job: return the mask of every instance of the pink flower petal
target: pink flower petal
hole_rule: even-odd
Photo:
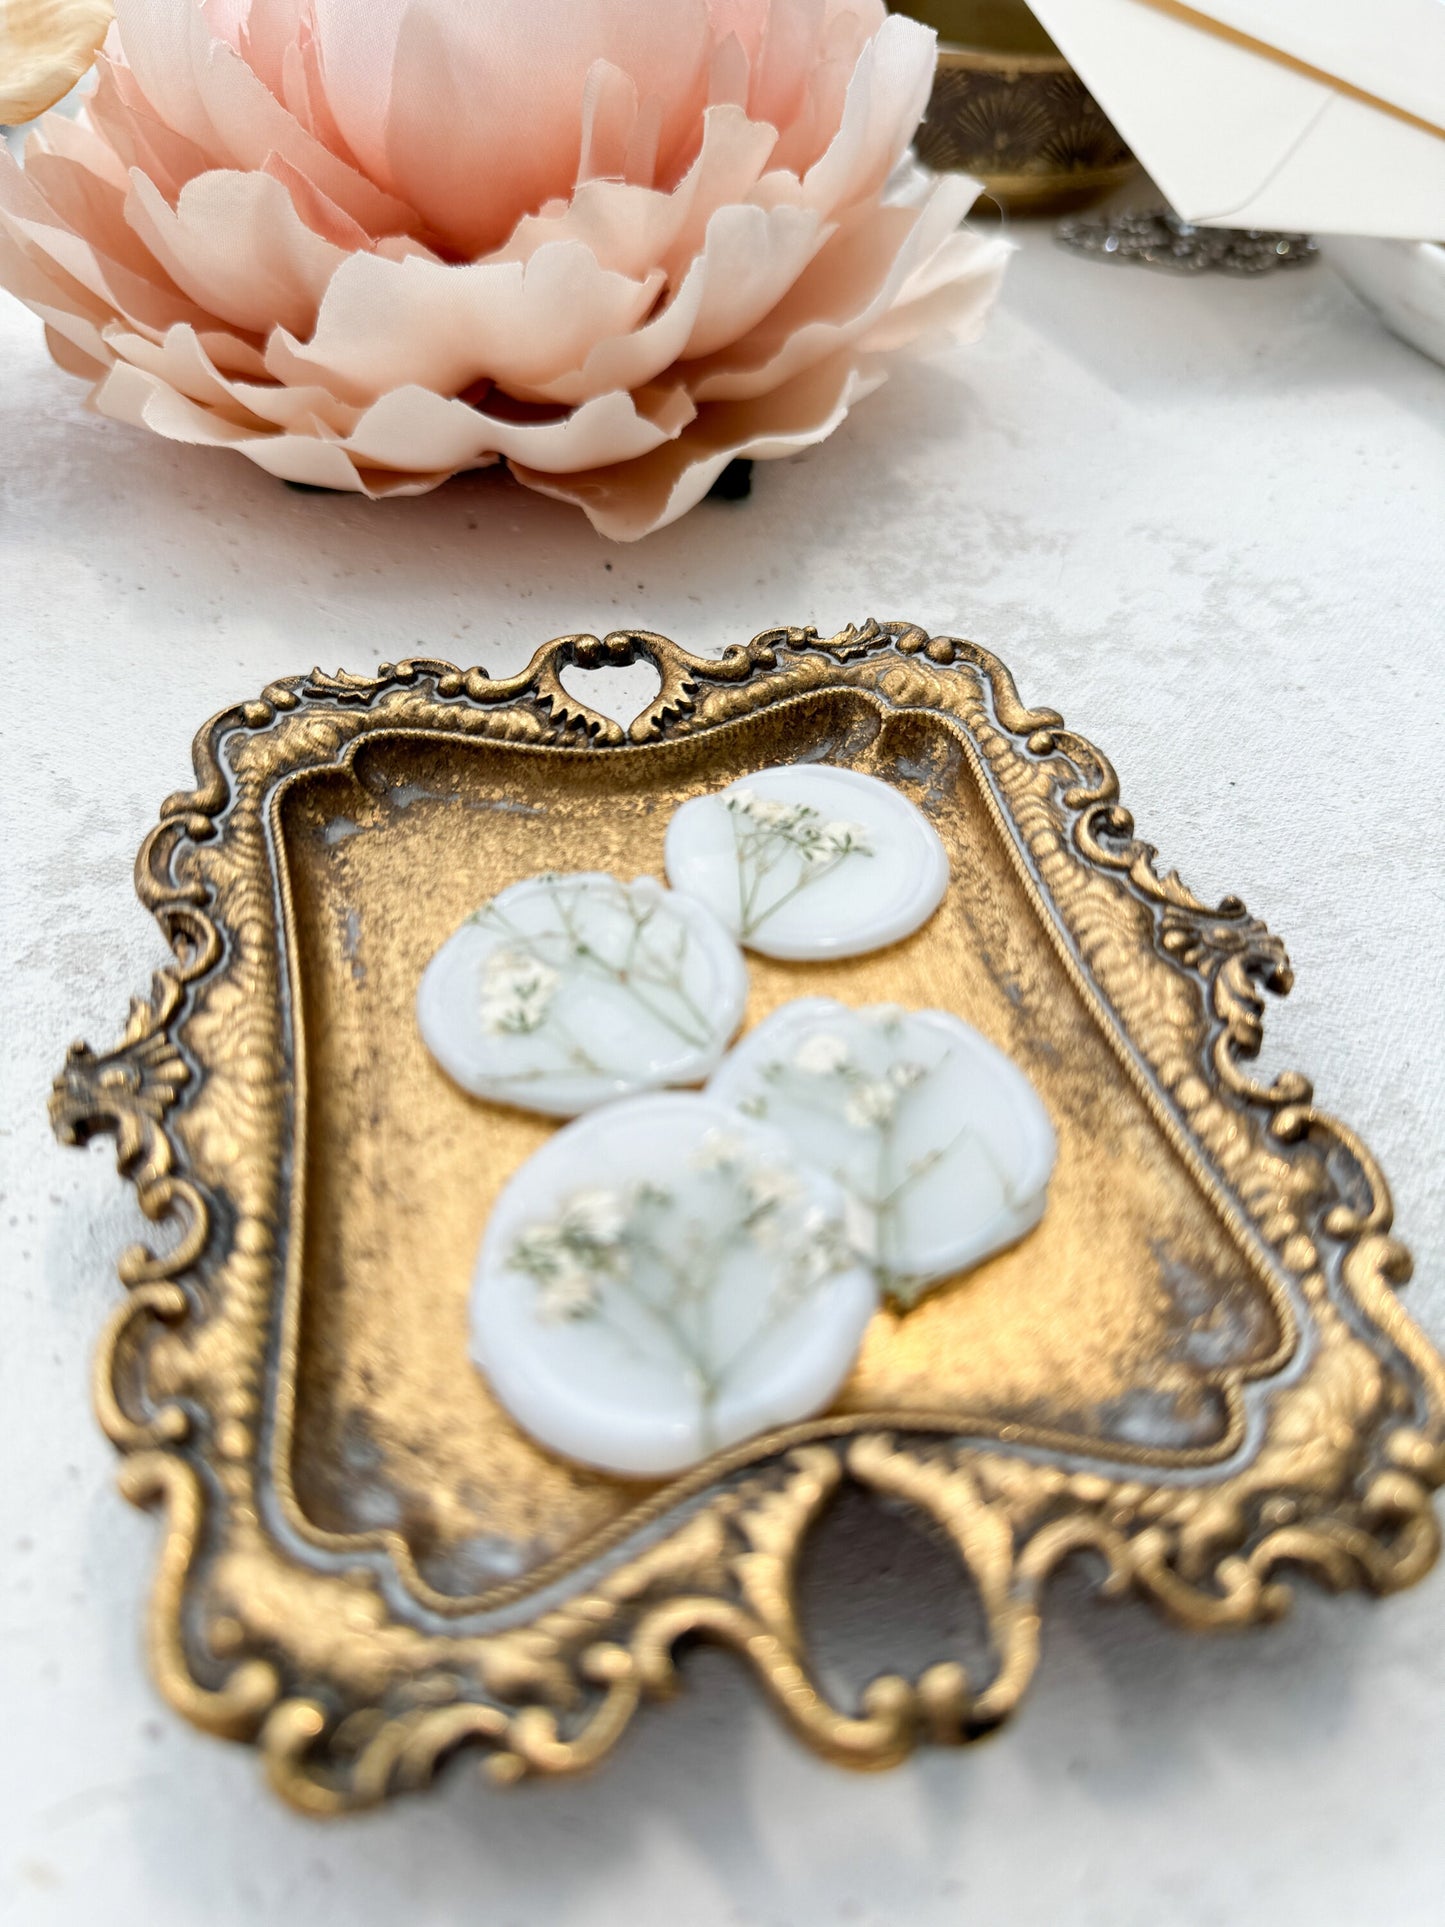
[[[789,286],[783,299],[744,337],[738,336],[692,373],[692,384],[700,400],[745,399],[791,379],[813,362],[825,358],[878,322],[914,274],[930,260],[953,233],[977,186],[965,177],[944,176],[921,209],[872,206],[853,216]],[[1001,272],[1007,249],[969,236],[969,258],[980,253]]]
[[[749,120],[741,107],[710,106],[704,117],[699,152],[678,185],[671,192],[624,181],[584,181],[570,200],[560,200],[520,222],[505,245],[489,259],[526,259],[549,240],[576,239],[590,248],[602,266],[637,278],[659,264],[672,280],[681,280],[704,240],[709,219],[720,207],[745,201],[759,180],[776,143],[775,130]]]
[[[96,67],[96,85],[84,111],[99,136],[113,151],[127,176],[132,168],[142,171],[172,200],[186,181],[212,165],[206,150],[163,122],[150,107],[130,70],[104,57]]]
[[[652,454],[618,467],[548,476],[514,462],[512,471],[527,487],[581,507],[595,528],[615,540],[634,540],[679,518],[700,501],[729,462],[738,458],[775,459],[818,443],[837,428],[854,402],[878,387],[887,375],[878,365],[860,365],[846,353],[809,371],[794,382],[754,401],[712,404],[700,410],[693,426]]]
[[[640,101],[653,96],[665,104],[659,139],[659,165],[666,170],[695,139],[704,93],[709,41],[707,10],[700,0],[620,5],[602,0],[490,0],[482,7],[437,0],[316,0],[315,17],[327,92],[344,139],[373,179],[418,210],[429,229],[467,259],[500,245],[522,217],[577,185],[586,76],[601,59],[634,79]]]
[[[303,129],[230,46],[213,38],[200,9],[176,0],[126,0],[116,13],[124,55],[155,115],[201,148],[216,166],[260,169],[273,152],[291,162],[371,234],[405,231],[415,226],[416,216],[408,206],[380,190]]]
[[[126,330],[120,323],[112,323],[104,332],[105,347],[113,364],[124,364],[150,376],[178,394],[211,410],[219,417],[253,432],[264,432],[267,422],[242,403],[232,383],[216,369],[192,328],[183,324],[171,329],[158,341]]]
[[[364,403],[410,381],[443,394],[457,394],[483,379],[524,395],[580,364],[597,332],[620,333],[635,327],[650,309],[662,282],[660,271],[641,283],[599,268],[594,256],[578,243],[561,242],[539,249],[527,263],[480,263],[456,268],[417,259],[390,262],[368,254],[348,257],[331,280],[311,339],[303,344],[278,329],[266,356],[271,373],[281,380],[323,380],[348,399]]]
[[[541,473],[632,461],[670,443],[694,415],[682,390],[645,397],[645,408],[626,395],[603,396],[559,422],[511,423],[417,387],[399,388],[338,426],[332,399],[323,390],[264,390],[221,378],[192,332],[178,328],[160,345],[112,331],[106,345],[117,358],[95,401],[102,412],[184,441],[230,446],[290,480],[342,475],[335,454],[345,457],[353,478],[319,485],[376,491],[376,478],[387,474],[429,487],[460,469],[491,465],[502,455]],[[331,450],[321,469],[297,464],[297,456],[276,450],[299,439],[296,430],[324,441]]]
[[[139,274],[118,257],[130,250],[123,226],[113,229],[116,255],[92,244],[81,231],[65,226],[49,206],[36,185],[0,149],[0,228],[7,229],[33,259],[41,257],[111,311],[127,313],[139,327],[159,331],[179,320],[205,319],[174,287],[157,264],[148,264],[147,273]]]
[[[803,190],[810,204],[832,210],[880,192],[903,155],[927,103],[935,69],[935,42],[932,32],[902,15],[889,15],[878,32],[862,49],[847,89],[846,101],[838,132],[825,153],[803,177]]]
[[[338,490],[366,492],[365,484],[351,461],[337,445],[311,434],[260,435],[187,397],[166,382],[125,362],[116,362],[99,385],[93,398],[97,410],[110,418],[147,428],[175,442],[235,449],[280,478]],[[437,474],[417,486],[433,487],[445,477]]]
[[[657,379],[670,364],[703,358],[717,346],[743,336],[769,314],[828,236],[814,212],[786,206],[769,210],[735,204],[719,209],[709,225],[706,241],[674,298],[647,323],[599,342],[581,366],[536,387],[538,396],[568,402],[580,401],[614,387],[632,387]]]
[[[176,284],[205,312],[248,333],[264,336],[276,327],[299,333],[311,329],[331,278],[345,262],[358,258],[317,235],[299,219],[287,189],[267,172],[212,171],[186,183],[173,210],[147,178],[135,172],[124,214],[130,227]]]
[[[27,166],[34,154],[53,154],[87,171],[123,192],[127,184],[127,169],[110,144],[97,133],[85,112],[74,115],[64,114],[51,115],[29,135],[26,145]]]
[[[279,182],[286,190],[296,215],[312,232],[347,252],[366,251],[372,244],[370,238],[362,228],[292,164],[276,154],[268,156],[262,171]]]
[[[28,152],[23,176],[27,184],[43,198],[47,222],[87,237],[102,237],[111,256],[135,274],[155,280],[155,261],[127,227],[124,215],[126,182],[118,186],[57,152],[48,152],[35,143]]]
[[[46,320],[45,337],[48,350],[56,364],[64,371],[89,381],[97,381],[104,376],[109,363],[102,357],[90,355],[63,327],[51,323],[43,308],[36,307],[35,312]]]
[[[540,472],[566,471],[596,463],[629,463],[667,444],[693,416],[692,406],[681,391],[657,398],[653,413],[642,412],[634,398],[621,393],[600,397],[558,421],[533,423],[501,421],[456,399],[444,399],[423,388],[407,387],[379,399],[358,422],[344,445],[360,465],[403,471],[424,465],[466,469],[501,455]]]

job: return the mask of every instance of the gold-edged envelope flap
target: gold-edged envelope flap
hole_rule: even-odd
[[[1187,7],[1172,0],[1034,0],[1035,11],[1180,214],[1203,225],[1231,225],[1429,238],[1445,230],[1445,10],[1432,0],[1383,0],[1367,9],[1345,0],[1211,0]]]

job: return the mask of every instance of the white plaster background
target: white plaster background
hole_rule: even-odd
[[[1445,1577],[1386,1604],[1305,1596],[1289,1623],[1268,1633],[1202,1642],[1064,1586],[1032,1696],[1012,1731],[985,1747],[860,1779],[818,1765],[782,1735],[719,1655],[690,1661],[686,1696],[648,1718],[594,1781],[495,1794],[462,1769],[435,1795],[323,1828],[277,1808],[246,1751],[198,1736],[158,1704],[144,1673],[138,1632],[157,1526],[122,1503],[88,1405],[89,1358],[135,1218],[103,1145],[83,1157],[49,1142],[44,1097],[70,1037],[108,1045],[163,949],[131,894],[131,858],[164,795],[188,781],[190,737],[208,713],[312,662],[362,669],[411,650],[509,669],[554,632],[634,622],[711,649],[772,623],[901,615],[971,635],[1005,656],[1028,700],[1053,704],[1112,755],[1141,827],[1203,892],[1237,891],[1288,940],[1300,981],[1271,1017],[1271,1060],[1301,1065],[1382,1155],[1417,1263],[1413,1313],[1445,1340],[1441,1093],[1445,1085],[1445,863],[1441,862],[1445,400],[1442,372],[1382,332],[1326,266],[1251,283],[1179,280],[1067,258],[1030,229],[985,342],[897,378],[820,451],[760,470],[751,504],[710,506],[635,548],[608,547],[572,512],[483,475],[388,506],[288,491],[235,457],[174,447],[82,413],[79,386],[50,367],[31,316],[0,304],[0,647],[3,651],[0,1098],[0,1915],[17,1927],[184,1927],[257,1921],[515,1927],[859,1927],[987,1921],[1147,1927],[1163,1922],[1435,1923],[1445,1865]],[[881,1580],[839,1610],[839,1639],[876,1667],[889,1656]]]

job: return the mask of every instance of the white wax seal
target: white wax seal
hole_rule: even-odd
[[[892,785],[850,770],[803,764],[765,768],[726,788],[685,802],[668,823],[665,850],[669,883],[710,907],[747,948],[782,959],[824,959],[862,954],[902,939],[922,925],[938,906],[948,886],[948,858],[941,839],[922,813]]]
[[[874,1260],[879,1289],[906,1307],[932,1284],[1015,1242],[1039,1223],[1056,1154],[1056,1139],[1048,1114],[1027,1078],[1013,1061],[960,1019],[940,1010],[909,1011],[889,1004],[857,1008],[815,997],[785,1004],[743,1039],[709,1082],[707,1094],[786,1133],[795,1153],[835,1176],[874,1225]]]
[[[606,873],[542,874],[507,887],[469,918],[428,963],[418,990],[417,1013],[423,1040],[455,1081],[478,1096],[557,1116],[571,1116],[640,1090],[701,1082],[714,1068],[742,1016],[747,993],[746,966],[731,935],[705,905],[667,891],[651,877],[627,882]]]
[[[871,1274],[848,1240],[845,1196],[831,1179],[798,1163],[786,1138],[697,1094],[659,1093],[630,1099],[563,1128],[521,1167],[496,1201],[476,1263],[471,1322],[473,1358],[512,1417],[542,1444],[566,1457],[631,1477],[665,1477],[764,1430],[813,1416],[827,1406],[847,1376],[878,1300]]]

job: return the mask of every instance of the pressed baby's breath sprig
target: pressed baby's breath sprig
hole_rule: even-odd
[[[538,1030],[547,1019],[560,977],[558,971],[536,957],[515,949],[503,948],[491,953],[483,974],[481,1022],[488,1034],[526,1035]]]
[[[828,819],[812,806],[768,797],[744,785],[729,792],[724,799],[733,831],[738,880],[739,932],[744,941],[797,896],[852,857],[870,858],[875,854],[862,825],[842,819]],[[770,879],[778,886],[769,892]]]
[[[831,1278],[859,1261],[840,1216],[804,1199],[803,1187],[793,1174],[760,1162],[747,1145],[725,1132],[712,1131],[690,1160],[690,1182],[675,1190],[643,1182],[621,1189],[587,1189],[567,1197],[555,1217],[528,1226],[511,1245],[509,1263],[537,1284],[535,1315],[544,1323],[592,1319],[608,1329],[625,1352],[648,1363],[672,1367],[701,1405],[705,1435],[710,1433],[715,1405],[761,1344]],[[719,1315],[730,1262],[753,1252],[772,1280],[745,1331]]]
[[[565,1021],[561,994],[569,977],[605,984],[686,1045],[703,1046],[710,1036],[709,1018],[688,987],[689,929],[684,921],[663,911],[659,890],[609,877],[600,895],[597,882],[547,874],[537,880],[544,885],[552,919],[549,926],[527,929],[495,901],[478,910],[471,920],[505,939],[487,959],[482,974],[480,1017],[483,1030],[493,1036],[536,1037],[551,1057],[515,1071],[509,1081],[532,1083],[575,1074],[624,1077],[630,1066],[609,1061],[592,1036],[585,1044]],[[613,918],[616,930],[604,935],[586,914],[600,903]]]
[[[619,1192],[595,1188],[573,1194],[556,1220],[532,1226],[514,1242],[511,1264],[537,1281],[537,1316],[546,1324],[582,1318],[598,1311],[602,1281],[618,1276],[626,1261],[622,1243],[633,1202]]]
[[[872,1152],[857,1169],[852,1159],[829,1173],[848,1190],[875,1226],[871,1260],[881,1291],[905,1308],[916,1302],[927,1284],[900,1262],[901,1216],[911,1190],[944,1163],[965,1153],[980,1157],[997,1179],[1003,1203],[1014,1209],[1018,1203],[1011,1180],[984,1133],[968,1123],[905,1162],[901,1158],[900,1131],[913,1098],[955,1063],[952,1051],[945,1051],[934,1063],[899,1057],[878,1074],[857,1060],[846,1038],[837,1031],[817,1030],[803,1037],[789,1056],[762,1065],[760,1086],[740,1106],[747,1115],[766,1119],[772,1112],[774,1099],[842,1121],[860,1136],[873,1139]],[[898,1029],[897,1015],[880,1010],[874,1024],[886,1035]]]

